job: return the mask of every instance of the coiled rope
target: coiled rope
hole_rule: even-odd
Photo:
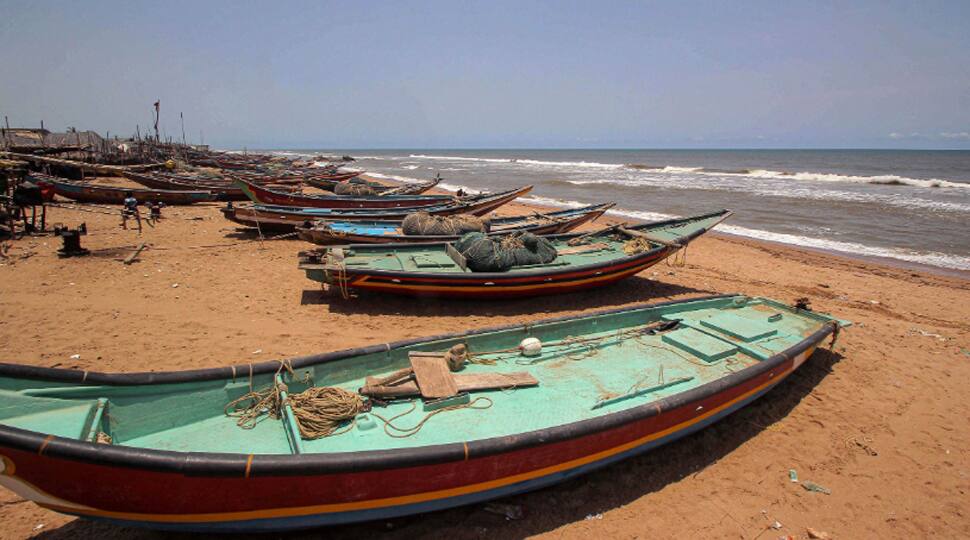
[[[288,388],[279,377],[285,368],[293,378],[297,377],[288,361],[282,361],[275,375],[273,384],[263,390],[257,391],[253,389],[253,374],[250,370],[250,391],[227,404],[224,409],[225,415],[237,418],[237,425],[245,429],[252,429],[261,421],[267,417],[275,419],[283,418],[285,406],[289,405],[302,438],[310,440],[341,434],[353,428],[357,415],[366,410],[366,406],[362,397],[355,393],[336,387],[310,387],[300,393],[284,396],[288,392]],[[305,384],[313,384],[308,372],[301,382]],[[341,430],[341,424],[349,419],[350,423]]]

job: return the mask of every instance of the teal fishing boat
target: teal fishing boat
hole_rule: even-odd
[[[117,374],[0,364],[0,485],[43,507],[73,515],[159,529],[222,532],[275,531],[387,518],[468,504],[540,488],[584,474],[697,431],[757,399],[800,367],[821,343],[847,324],[824,314],[762,298],[721,296],[642,306],[385,344],[280,361],[190,371]]]
[[[458,242],[440,242],[397,244],[353,244],[304,252],[299,255],[299,268],[305,271],[309,279],[333,286],[345,296],[352,290],[419,296],[492,299],[557,294],[603,286],[631,276],[687,248],[688,244],[730,216],[731,211],[722,210],[711,213],[626,227],[620,225],[585,234],[576,233],[546,236],[556,254],[554,259],[545,263],[513,266],[505,271],[474,271],[469,260],[470,250],[462,253]]]

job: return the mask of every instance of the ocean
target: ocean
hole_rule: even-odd
[[[731,234],[859,256],[881,257],[951,269],[970,270],[970,151],[824,150],[327,150],[284,151],[280,153],[353,155],[358,161],[352,165],[366,170],[374,177],[405,181],[427,180],[440,172],[445,189],[500,190],[532,183],[534,190],[524,201],[566,207],[609,201],[617,202],[613,215],[649,220],[694,214],[728,207],[736,214],[717,229]]]

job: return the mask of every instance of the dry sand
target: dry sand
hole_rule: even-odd
[[[55,257],[58,237],[17,240],[0,269],[0,361],[101,371],[177,370],[273,359],[458,330],[532,320],[647,301],[661,301],[724,292],[764,295],[789,302],[808,296],[814,307],[857,323],[842,334],[834,352],[823,351],[759,401],[705,431],[652,452],[555,487],[501,501],[523,507],[524,519],[508,520],[477,505],[432,514],[292,535],[296,537],[381,535],[388,538],[565,536],[574,537],[807,538],[807,526],[839,538],[970,537],[970,398],[970,280],[723,236],[708,235],[690,246],[686,267],[659,266],[609,288],[562,297],[474,303],[374,297],[345,300],[323,293],[296,268],[296,252],[310,246],[296,239],[258,241],[223,219],[215,206],[165,209],[166,220],[142,234],[120,230],[117,217],[54,208],[51,220],[73,225],[86,221],[90,231],[82,244],[96,251],[86,258],[65,260]],[[7,538],[162,538],[162,534],[84,521],[52,513],[0,489],[0,536]],[[828,487],[832,495],[810,492],[787,478],[792,467],[800,477]],[[141,241],[152,244],[135,264],[126,267],[121,260]],[[523,205],[510,205],[502,213],[524,212]]]

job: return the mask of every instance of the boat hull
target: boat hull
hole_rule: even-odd
[[[239,188],[228,185],[207,184],[200,182],[185,182],[169,178],[150,175],[131,173],[126,173],[125,177],[133,181],[152,189],[171,190],[203,190],[215,193],[220,201],[230,201],[239,202],[248,201],[249,197]]]
[[[412,212],[425,211],[433,215],[452,215],[464,213],[481,216],[494,210],[529,192],[533,186],[527,186],[519,189],[490,196],[464,204],[453,204],[421,208],[395,209],[376,209],[372,212],[364,211],[339,212],[320,214],[305,212],[295,208],[226,207],[222,208],[223,215],[229,220],[244,226],[282,232],[293,231],[297,226],[308,225],[319,219],[330,219],[347,221],[362,220],[402,220]]]
[[[0,433],[0,455],[3,463],[0,484],[47,508],[68,514],[157,529],[208,532],[281,531],[382,519],[449,508],[542,488],[592,471],[665,444],[706,427],[757,399],[796,370],[837,326],[827,324],[795,346],[760,363],[694,389],[623,413],[522,435],[442,446],[432,460],[416,455],[409,465],[383,468],[381,458],[357,461],[350,459],[322,472],[312,464],[288,467],[279,463],[288,456],[183,454],[167,463],[116,465],[110,455],[116,448],[99,447],[80,457],[73,442],[7,428]]]
[[[80,202],[103,204],[123,204],[127,193],[131,192],[139,203],[160,202],[169,205],[187,205],[206,202],[215,202],[218,198],[217,194],[202,190],[193,190],[175,191],[155,189],[137,189],[75,184],[44,178],[37,181],[42,184],[50,186],[57,195]]]
[[[439,204],[445,204],[454,200],[454,197],[445,195],[438,196],[430,195],[396,196],[363,196],[359,197],[334,195],[330,196],[314,196],[284,193],[268,189],[244,180],[237,179],[237,185],[256,203],[271,205],[311,208],[342,209],[358,209],[409,208]]]
[[[489,274],[417,275],[406,272],[367,272],[348,268],[341,274],[318,269],[305,269],[309,279],[326,283],[344,284],[347,288],[359,291],[394,294],[418,297],[431,297],[455,299],[503,299],[550,295],[574,292],[605,286],[632,276],[662,261],[674,253],[675,249],[665,248],[607,265],[589,266],[573,271],[550,274],[517,275],[511,272],[504,275]]]

